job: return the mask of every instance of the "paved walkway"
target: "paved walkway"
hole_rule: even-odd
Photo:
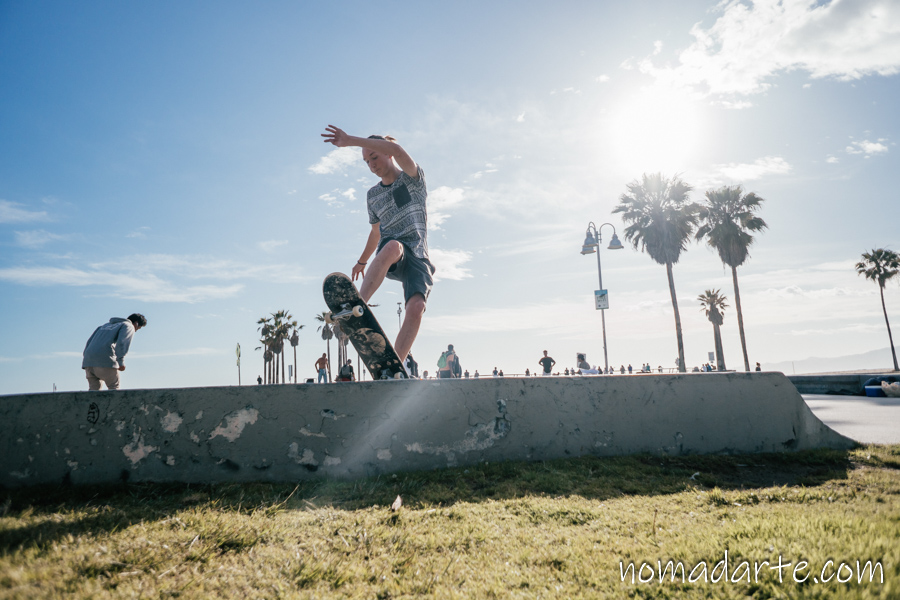
[[[836,431],[861,443],[890,444],[900,444],[900,398],[883,398],[856,396],[844,396],[809,394],[803,394],[803,397],[816,416]]]

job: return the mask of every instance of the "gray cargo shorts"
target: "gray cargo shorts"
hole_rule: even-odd
[[[426,258],[419,258],[415,256],[407,245],[401,242],[403,249],[403,256],[389,268],[386,277],[393,280],[400,281],[403,285],[405,301],[408,302],[416,294],[422,294],[426,302],[433,285],[433,275],[436,267]],[[383,244],[392,240],[384,240]]]

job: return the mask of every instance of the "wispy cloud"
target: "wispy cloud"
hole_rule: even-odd
[[[815,0],[756,0],[750,4],[732,0],[720,4],[722,14],[709,29],[697,24],[689,31],[696,40],[680,54],[677,66],[656,66],[650,57],[638,63],[640,70],[655,77],[658,81],[676,87],[686,86],[700,94],[734,100],[734,96],[742,96],[763,93],[773,85],[771,80],[779,74],[796,70],[807,71],[812,78],[833,78],[841,80],[855,80],[871,75],[892,75],[900,71],[900,37],[896,33],[900,24],[900,5],[890,0],[819,1]],[[656,45],[653,54],[660,50]]]
[[[20,204],[4,200],[0,200],[0,223],[21,223],[41,221],[50,221],[47,211],[33,211],[29,210]]]
[[[883,325],[876,323],[870,324],[855,324],[846,326],[829,328],[793,329],[790,331],[791,335],[813,335],[817,336],[850,333],[867,333],[879,331],[884,329]]]
[[[431,191],[428,196],[428,221],[429,229],[434,230],[440,229],[442,224],[451,216],[450,212],[457,209],[462,203],[465,197],[465,191],[461,188],[453,188],[446,186],[441,186]]]
[[[472,257],[471,252],[460,250],[443,250],[435,248],[429,248],[429,254],[430,258],[435,267],[436,271],[434,277],[435,282],[442,280],[460,280],[473,277],[470,272],[464,265],[470,261]]]
[[[468,307],[456,314],[448,314],[428,317],[428,331],[444,334],[456,334],[492,332],[496,333],[530,331],[560,339],[571,339],[581,334],[581,329],[572,326],[571,322],[559,318],[559,314],[577,314],[585,307],[585,302],[580,303],[561,299],[557,299],[544,303],[537,303],[498,307],[494,308],[481,306],[475,309]]]
[[[361,161],[361,156],[359,148],[347,147],[334,149],[313,165],[307,169],[314,174],[330,174],[341,171],[353,164]]]
[[[805,289],[796,285],[791,285],[780,288],[770,288],[765,290],[765,294],[771,297],[786,298],[795,298],[800,297],[814,299],[845,297],[866,297],[875,294],[870,290],[861,290],[837,287],[833,288]]]
[[[868,140],[856,141],[851,142],[845,149],[847,153],[856,155],[863,154],[867,157],[877,154],[887,153],[889,149],[885,142],[888,142],[884,137],[874,142]]]
[[[44,230],[35,230],[31,231],[14,231],[15,243],[20,246],[33,249],[41,247],[51,242],[58,241],[64,241],[70,238],[68,236],[50,233]]]
[[[125,298],[150,302],[193,303],[232,297],[241,292],[245,286],[241,281],[272,280],[294,283],[309,280],[295,268],[277,264],[259,265],[201,256],[179,256],[154,254],[125,257],[119,260],[67,266],[17,266],[0,269],[0,280],[27,286],[62,286],[88,289],[90,296]],[[198,280],[213,281],[208,284],[197,284]]]
[[[474,173],[471,177],[471,179],[480,179],[483,175],[497,172],[498,170],[495,165],[489,163],[485,165],[485,168],[478,171]]]
[[[269,240],[265,241],[258,242],[258,247],[267,253],[272,253],[279,248],[285,246],[289,243],[287,240]]]
[[[164,352],[144,353],[137,351],[132,352],[129,356],[142,359],[153,358],[181,357],[202,356],[211,356],[228,354],[232,354],[233,350],[220,348],[198,347],[196,348],[189,348],[177,349]]]
[[[559,91],[557,90],[551,90],[550,95],[555,95],[559,93],[568,93],[578,95],[582,93],[580,89],[573,87],[566,87]]]
[[[176,349],[164,352],[143,353],[138,350],[129,352],[129,357],[145,359],[152,358],[182,357],[210,356],[230,354],[234,351],[230,349],[201,347],[193,348]],[[42,354],[34,354],[26,356],[16,357],[0,357],[0,363],[16,363],[28,361],[45,360],[53,360],[61,358],[81,358],[83,353],[79,351],[58,351]]]
[[[750,163],[730,163],[713,165],[709,171],[699,173],[690,179],[696,189],[701,189],[735,183],[756,180],[771,175],[782,175],[790,173],[794,168],[782,157],[770,156],[760,158]]]
[[[348,201],[354,202],[356,191],[353,187],[348,189],[343,191],[339,189],[335,189],[319,196],[319,199],[326,203],[329,207],[336,208],[341,208],[345,206],[345,201],[338,198],[341,197]]]
[[[100,270],[69,267],[14,267],[0,270],[0,279],[23,285],[34,286],[63,286],[93,288],[91,295],[108,296],[152,302],[175,302],[194,303],[207,300],[231,297],[243,289],[243,285],[237,284],[225,286],[208,285],[198,286],[187,286],[179,285],[151,274],[130,272],[111,272]]]
[[[147,232],[149,232],[151,228],[146,226],[141,226],[132,232],[126,235],[127,238],[138,239],[147,239]]]
[[[718,171],[728,178],[739,181],[754,180],[770,174],[787,174],[792,170],[792,166],[781,157],[770,157],[759,158],[752,163],[733,163],[717,165]]]

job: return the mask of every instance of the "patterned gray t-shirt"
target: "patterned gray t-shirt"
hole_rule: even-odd
[[[412,178],[402,170],[395,181],[389,186],[380,183],[372,187],[367,194],[367,204],[370,224],[380,223],[381,239],[379,245],[379,250],[387,241],[392,239],[403,243],[410,248],[416,257],[428,260],[427,235],[427,213],[426,204],[427,192],[423,169],[417,165],[418,179]]]

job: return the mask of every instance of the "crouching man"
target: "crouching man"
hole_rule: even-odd
[[[143,315],[136,313],[131,315],[127,319],[117,318],[111,318],[109,322],[97,328],[89,338],[84,349],[82,367],[85,371],[90,391],[101,390],[101,381],[105,383],[109,390],[118,389],[120,384],[119,372],[125,370],[124,358],[128,351],[134,333],[145,326],[148,322]]]

